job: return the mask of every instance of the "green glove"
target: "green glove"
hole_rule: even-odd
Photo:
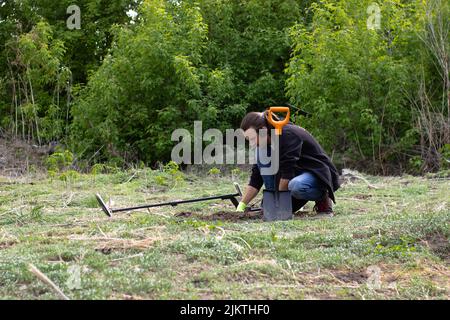
[[[237,207],[236,212],[244,212],[247,207],[247,205],[243,202],[239,202],[239,203]]]

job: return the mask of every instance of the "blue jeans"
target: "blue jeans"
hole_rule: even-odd
[[[310,172],[305,170],[297,176],[290,180],[288,186],[288,190],[291,191],[291,196],[296,199],[300,200],[315,201],[321,200],[326,192],[326,188],[322,181],[315,176],[314,174]],[[275,175],[261,175],[263,179],[265,188],[268,190],[275,190],[275,185],[276,179]],[[259,160],[259,156],[257,152],[257,164],[259,168],[265,167],[269,167],[270,163],[266,164],[262,164]],[[268,156],[270,156],[270,148],[268,148]]]
[[[326,187],[324,186],[323,182],[318,179],[314,174],[308,171],[303,171],[302,173],[289,181],[288,188],[291,192],[292,197],[303,200],[314,201],[318,201],[322,199],[326,191]]]

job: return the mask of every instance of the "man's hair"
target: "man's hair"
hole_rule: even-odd
[[[240,128],[244,131],[249,130],[247,129],[253,128],[257,131],[264,127],[268,129],[273,129],[272,125],[270,125],[266,119],[267,113],[267,111],[263,112],[251,112],[246,115],[243,119],[241,123]],[[274,120],[279,120],[277,116],[273,115]]]

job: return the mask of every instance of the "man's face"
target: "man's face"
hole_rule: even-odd
[[[250,128],[244,132],[244,135],[245,139],[249,141],[250,147],[254,148],[255,147],[259,146],[263,146],[267,144],[267,140],[268,138],[266,134],[265,135],[264,130],[262,130],[259,136],[258,133],[254,128]]]

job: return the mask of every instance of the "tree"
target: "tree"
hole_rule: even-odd
[[[171,131],[176,128],[192,129],[194,120],[202,120],[204,129],[213,128],[223,129],[236,127],[247,110],[261,110],[271,104],[285,101],[284,90],[284,67],[289,58],[288,28],[301,14],[297,1],[234,1],[220,2],[207,0],[187,1],[180,2],[164,1],[144,2],[139,12],[136,26],[118,27],[112,53],[90,80],[88,87],[74,111],[74,136],[82,135],[83,149],[88,146],[88,153],[95,154],[98,149],[104,157],[118,156],[133,159],[143,159],[148,162],[168,160],[173,144],[170,140]]]
[[[126,24],[131,21],[126,12],[139,4],[132,0],[119,0],[109,1],[85,0],[76,2],[81,7],[82,26],[81,30],[68,30],[66,23],[68,17],[67,8],[74,2],[69,0],[56,1],[44,0],[22,0],[20,1],[0,1],[0,41],[5,44],[0,50],[0,125],[13,136],[31,140],[39,144],[50,140],[61,139],[67,135],[68,124],[71,120],[70,109],[74,93],[86,82],[88,73],[96,70],[109,50],[112,41],[111,28],[114,23]]]
[[[205,44],[207,30],[198,9],[183,3],[168,4],[163,1],[145,1],[139,11],[139,24],[134,27],[122,27],[116,29],[116,39],[111,54],[106,57],[101,67],[91,78],[83,95],[73,110],[74,121],[73,128],[74,141],[79,142],[78,149],[93,153],[98,150],[107,157],[120,157],[130,160],[136,160],[138,155],[144,161],[150,162],[169,158],[171,141],[169,137],[172,130],[186,123],[190,120],[207,116],[203,111],[196,108],[196,101],[201,97],[200,79],[202,75],[200,66],[201,54]]]
[[[405,162],[405,154],[417,141],[416,131],[411,124],[413,119],[407,93],[413,91],[414,84],[409,81],[410,74],[416,71],[415,54],[419,49],[416,31],[421,28],[416,16],[422,13],[417,1],[405,4],[401,1],[387,1],[379,2],[382,16],[380,29],[368,30],[366,11],[372,1],[322,1],[321,4],[312,4],[313,19],[311,25],[299,24],[292,28],[292,36],[294,44],[294,53],[287,70],[289,77],[287,84],[288,94],[292,101],[313,114],[312,118],[303,120],[302,124],[313,132],[326,148],[334,153],[338,153],[343,161],[352,161],[368,168],[368,162],[373,172],[381,171],[388,174],[390,168],[386,166],[388,162],[392,163]]]
[[[18,136],[29,141],[36,141],[40,144],[42,139],[49,141],[62,135],[64,126],[68,121],[69,105],[65,106],[64,113],[60,110],[62,106],[60,99],[61,92],[66,90],[71,75],[70,70],[61,63],[65,50],[63,43],[59,40],[53,38],[52,28],[46,22],[40,22],[29,32],[7,42],[7,58],[9,70],[9,78],[12,89],[13,110],[10,118],[3,118],[3,126],[11,128],[16,137]],[[53,88],[53,92],[49,92],[48,87]]]

